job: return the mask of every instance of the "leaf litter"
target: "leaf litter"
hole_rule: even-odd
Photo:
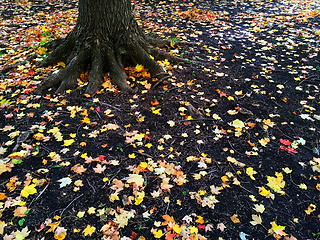
[[[107,76],[100,92],[93,96],[84,96],[82,89],[88,77],[86,73],[81,76],[78,89],[63,96],[54,96],[50,92],[45,96],[38,96],[33,93],[42,78],[64,67],[64,62],[45,69],[35,67],[49,51],[46,44],[55,38],[66,36],[76,22],[76,1],[31,1],[1,2],[1,29],[0,62],[2,71],[0,82],[0,172],[1,176],[0,199],[0,234],[6,239],[52,238],[58,239],[200,239],[316,239],[320,234],[319,193],[320,189],[319,124],[319,77],[320,7],[317,1],[298,0],[274,1],[200,1],[134,1],[136,17],[147,32],[172,41],[166,50],[189,59],[207,62],[203,65],[180,64],[176,66],[165,60],[160,63],[173,76],[153,89],[154,81],[142,64],[125,68],[132,86],[140,90],[134,95],[121,94],[111,84]],[[178,46],[177,39],[198,44]]]

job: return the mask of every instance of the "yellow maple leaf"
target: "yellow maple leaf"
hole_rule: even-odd
[[[91,215],[95,213],[96,208],[92,207],[90,207],[87,211],[88,214]]]
[[[172,127],[175,125],[175,122],[171,120],[167,121],[167,122],[171,128]]]
[[[243,128],[246,126],[244,124],[241,120],[237,119],[232,122],[232,126],[236,128]]]
[[[173,225],[173,228],[174,232],[175,232],[179,235],[182,231],[182,227],[181,227],[177,224]]]
[[[161,108],[155,109],[157,108],[153,107],[151,109],[153,114],[158,115],[162,115],[160,114]]]
[[[34,187],[37,185],[33,184],[30,184],[32,185],[25,186],[23,190],[21,192],[21,196],[27,198],[28,198],[29,195],[33,195],[33,194],[37,193],[37,189]]]
[[[129,154],[128,157],[132,159],[136,158],[136,157],[135,153],[131,153],[133,154]]]
[[[252,167],[248,167],[246,170],[246,174],[249,176],[251,176],[249,177],[253,180],[255,180],[255,179],[253,175],[257,173]]]
[[[298,185],[299,187],[300,188],[304,190],[307,190],[307,185],[303,183],[302,183]]]
[[[83,123],[90,124],[90,119],[89,118],[85,116],[83,120],[80,122]]]
[[[137,64],[135,68],[136,71],[139,72],[143,71],[144,70],[144,66],[139,64]]]
[[[147,168],[149,166],[148,163],[144,162],[140,162],[139,167],[141,167],[143,169]]]
[[[230,179],[226,176],[222,176],[221,179],[224,183],[228,182],[229,180]]]
[[[268,230],[268,233],[275,234],[282,236],[288,235],[283,231],[285,228],[285,226],[281,226],[276,224],[276,222],[272,222],[272,226],[271,229]]]
[[[110,202],[114,202],[116,200],[120,200],[118,194],[119,193],[114,193],[109,195],[109,200]]]
[[[202,224],[204,223],[204,220],[202,216],[197,216],[198,219],[194,222],[196,222]]]
[[[145,147],[150,148],[152,147],[152,143],[146,143],[148,144],[144,145]]]
[[[160,238],[164,235],[163,231],[161,229],[153,232],[155,238],[159,239]]]
[[[143,190],[142,192],[138,192],[136,197],[135,198],[135,205],[139,205],[144,199],[145,195],[145,193]]]
[[[310,214],[316,210],[316,205],[312,204],[309,205],[307,210],[305,210],[306,214],[310,215]]]
[[[254,204],[254,210],[257,212],[262,213],[266,210],[265,209],[264,205],[260,204]]]
[[[198,228],[194,226],[190,226],[192,227],[189,227],[189,230],[191,234],[197,234],[198,232]]]
[[[259,142],[264,148],[270,141],[270,138],[262,138],[264,139],[260,139]]]
[[[79,211],[76,216],[79,218],[81,218],[85,215],[85,211]]]
[[[264,119],[263,122],[264,124],[270,127],[273,127],[275,125],[274,121],[273,123],[270,119]]]
[[[254,215],[256,214],[252,215],[252,221],[250,221],[251,224],[255,226],[256,225],[262,224],[262,220],[260,215]]]
[[[144,139],[145,135],[140,133],[141,134],[135,134],[134,136],[134,140],[141,141]]]
[[[90,236],[95,232],[96,228],[90,225],[87,225],[87,226],[83,231],[84,236],[88,236],[89,235]]]
[[[259,194],[263,196],[268,197],[270,194],[270,190],[264,189],[266,188],[262,186],[262,187],[259,188]]]
[[[234,215],[230,217],[231,221],[234,223],[240,223],[240,221],[237,214],[234,214]]]
[[[283,174],[277,172],[275,173],[276,177],[267,176],[268,183],[267,184],[271,189],[278,193],[284,194],[284,191],[282,189],[285,185],[285,181],[283,179]]]
[[[68,140],[64,140],[64,146],[69,146],[73,144],[74,140],[75,139],[70,139]]]

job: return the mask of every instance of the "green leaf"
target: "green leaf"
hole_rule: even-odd
[[[22,218],[22,219],[18,221],[19,226],[23,226],[24,222],[25,222],[25,218]]]

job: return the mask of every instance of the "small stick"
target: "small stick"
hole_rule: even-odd
[[[88,184],[93,190],[94,193],[96,193],[96,192],[95,188],[91,185],[88,179],[86,177],[86,180]]]
[[[116,107],[112,105],[99,101],[100,104],[104,105],[119,111],[122,112],[123,112],[123,110]]]
[[[33,202],[37,201],[37,200],[45,191],[48,187],[50,183],[50,181],[49,181],[45,188],[41,191],[39,195],[33,200],[32,201],[28,206],[30,207],[31,206]]]
[[[80,195],[74,199],[68,204],[66,208],[63,209],[60,215],[60,218],[62,216],[64,212],[71,204],[84,195],[85,194],[82,194]]]
[[[165,214],[166,216],[170,203],[169,201],[166,209]]]
[[[171,78],[171,75],[166,75],[165,73],[161,73],[161,74],[165,74],[165,76],[164,76],[158,80],[152,88],[153,89],[155,89],[159,84],[168,79]],[[156,76],[160,74],[158,74],[153,76],[154,77],[158,77]]]
[[[148,154],[139,152],[140,151],[133,151],[138,154],[146,157],[154,159],[153,158],[153,157]]]
[[[113,177],[108,181],[108,184],[109,186],[111,182],[122,169],[120,169],[113,175],[115,176],[111,176]],[[102,189],[104,187],[103,185]]]

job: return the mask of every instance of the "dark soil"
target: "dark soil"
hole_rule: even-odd
[[[18,61],[24,64],[0,76],[0,158],[0,171],[1,175],[0,190],[6,197],[0,200],[0,221],[7,223],[3,233],[8,235],[27,226],[31,232],[27,239],[53,239],[46,221],[61,222],[59,226],[67,229],[66,239],[102,239],[101,227],[111,221],[115,224],[115,215],[98,213],[97,209],[118,212],[135,210],[135,215],[119,231],[121,237],[154,239],[153,230],[172,231],[168,226],[154,225],[157,221],[164,222],[163,215],[171,215],[179,226],[197,227],[200,235],[210,239],[273,239],[280,236],[270,231],[272,222],[285,227],[283,232],[298,239],[320,239],[320,159],[319,155],[320,133],[320,104],[319,3],[305,1],[297,6],[291,1],[135,1],[136,15],[145,31],[159,38],[196,42],[196,45],[169,46],[165,49],[190,60],[198,60],[199,64],[184,64],[165,66],[173,77],[150,89],[144,81],[153,86],[157,80],[137,76],[131,71],[131,84],[140,90],[133,96],[113,90],[105,89],[94,96],[85,96],[83,85],[63,96],[54,96],[52,91],[46,96],[33,95],[33,91],[42,79],[60,67],[36,68],[36,61],[40,61],[44,53],[30,63],[23,62],[27,56],[36,52],[39,47],[59,35],[63,38],[74,24],[76,13],[76,1],[22,1],[18,2],[0,0],[1,28],[0,62],[2,70]],[[141,204],[135,206],[135,200],[127,205],[127,199],[134,194],[132,184],[125,186],[119,194],[119,200],[109,201],[114,178],[126,183],[141,162],[149,163],[148,168],[137,173],[143,177],[145,196]],[[26,216],[14,216],[22,189],[29,184],[28,180],[43,179],[44,184],[36,184],[37,193],[21,199],[29,210]],[[268,177],[276,177],[276,173],[282,173],[285,184],[282,194],[268,186]],[[187,181],[181,185],[176,184],[177,175],[167,173],[160,174],[156,172],[168,168],[170,162],[175,169],[175,173],[182,171]],[[31,130],[29,135],[18,147],[17,152],[28,149],[24,157],[10,156],[22,133]],[[106,159],[104,173],[96,173],[97,162],[85,163],[84,154],[95,159]],[[211,209],[193,197],[197,193],[201,200],[214,195],[218,201]],[[65,140],[75,139],[71,146],[65,146],[49,130],[57,127]],[[165,176],[173,186],[169,191],[162,190],[157,198],[150,194],[161,189],[162,180]],[[96,230],[91,237],[83,235],[83,231],[88,225],[94,226]],[[68,177],[72,180],[71,184],[61,188],[58,180]],[[252,215],[261,215],[262,224],[252,225]],[[81,174],[71,169],[77,163],[87,169]],[[259,190],[263,186],[275,196],[261,196]],[[253,204],[262,204],[265,208],[264,213],[256,213]],[[204,10],[187,17],[183,13],[194,8]],[[118,129],[101,131],[108,124],[118,125]],[[255,170],[254,181],[246,172],[250,166]],[[74,182],[82,179],[83,186],[76,192]],[[213,185],[221,188],[220,194],[210,193]],[[190,119],[193,112],[189,103],[201,114]],[[11,171],[1,171],[9,159]],[[128,134],[137,130],[135,139],[130,142]],[[56,152],[62,158],[55,161],[49,156]],[[312,203],[316,206],[315,211],[305,212]],[[82,218],[76,217],[79,211],[87,212]],[[245,124],[242,128],[235,129],[236,122]],[[236,223],[230,218],[236,214],[240,222]],[[96,213],[88,214],[87,210],[93,206]],[[45,139],[37,137],[39,133],[51,138]],[[71,107],[79,109],[71,116]],[[36,231],[42,224],[46,225],[44,229]],[[195,221],[202,216],[205,222]],[[217,229],[222,223],[226,229]],[[174,239],[190,239],[181,236]],[[149,211],[150,217],[142,216]],[[82,122],[87,117],[91,122]],[[229,180],[223,183],[224,176]]]

